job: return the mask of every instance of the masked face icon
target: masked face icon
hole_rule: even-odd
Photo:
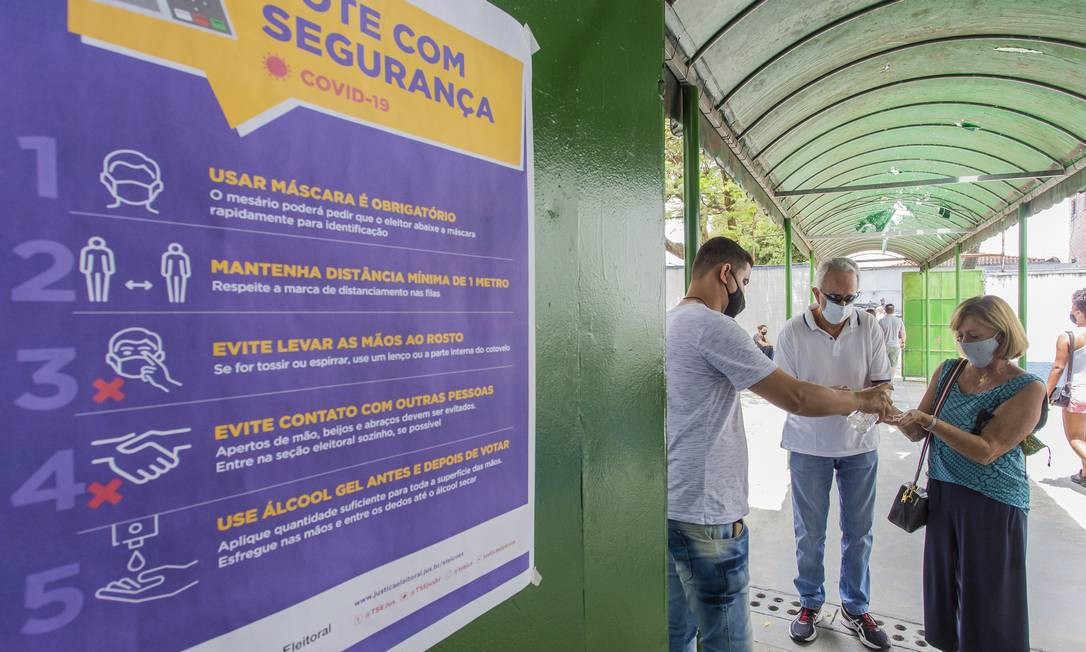
[[[162,349],[161,338],[156,334],[143,328],[129,328],[117,333],[111,338],[106,358],[107,362],[119,376],[136,380],[146,374],[144,368],[157,362],[162,363],[165,358],[165,353]]]
[[[105,157],[99,179],[115,201],[108,206],[112,209],[123,204],[144,207],[152,213],[159,213],[151,205],[164,188],[159,166],[155,161],[134,150],[116,150]]]
[[[130,327],[117,332],[110,338],[108,351],[105,357],[106,361],[118,376],[130,379],[138,379],[164,392],[170,392],[173,388],[181,387],[182,383],[174,379],[166,365],[166,356],[161,337],[155,332],[139,327]]]

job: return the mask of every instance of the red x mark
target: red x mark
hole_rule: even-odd
[[[126,396],[120,389],[125,381],[118,377],[108,383],[101,379],[97,379],[92,382],[93,387],[98,390],[93,397],[94,402],[101,404],[108,399],[119,402]]]
[[[118,478],[114,478],[104,486],[97,482],[92,482],[87,489],[94,495],[88,503],[88,505],[91,509],[96,509],[105,502],[112,504],[117,504],[122,499],[122,495],[116,491],[122,485],[122,480]]]

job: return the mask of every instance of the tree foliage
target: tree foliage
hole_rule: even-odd
[[[758,265],[784,264],[784,231],[761,211],[757,205],[713,160],[702,153],[699,160],[701,201],[699,219],[700,243],[717,236],[725,236],[737,241],[751,253]],[[682,139],[675,136],[665,125],[665,217],[669,222],[677,220],[680,224],[684,217],[683,194],[683,162]],[[683,258],[683,245],[668,239],[666,243],[668,251]]]

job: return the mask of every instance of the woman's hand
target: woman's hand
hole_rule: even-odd
[[[933,417],[930,415],[918,409],[911,409],[901,413],[892,418],[884,419],[888,422],[901,428],[912,426],[926,427],[932,423]]]
[[[903,435],[911,441],[916,442],[922,440],[928,433],[922,428],[931,423],[931,417],[924,412],[916,409],[910,410],[903,412],[895,408],[883,416],[881,421],[895,426],[901,431]]]

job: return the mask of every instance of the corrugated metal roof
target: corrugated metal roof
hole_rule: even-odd
[[[1086,0],[673,0],[667,8],[669,68],[677,76],[702,87],[704,113],[760,191],[769,190],[777,218],[790,217],[802,240],[821,258],[883,247],[919,262],[937,262],[953,254],[955,242],[971,243],[1015,219],[1021,202],[1050,203],[1083,188],[1086,175],[1074,175],[1086,166]],[[952,179],[988,175],[1010,176],[999,180],[947,183]]]

